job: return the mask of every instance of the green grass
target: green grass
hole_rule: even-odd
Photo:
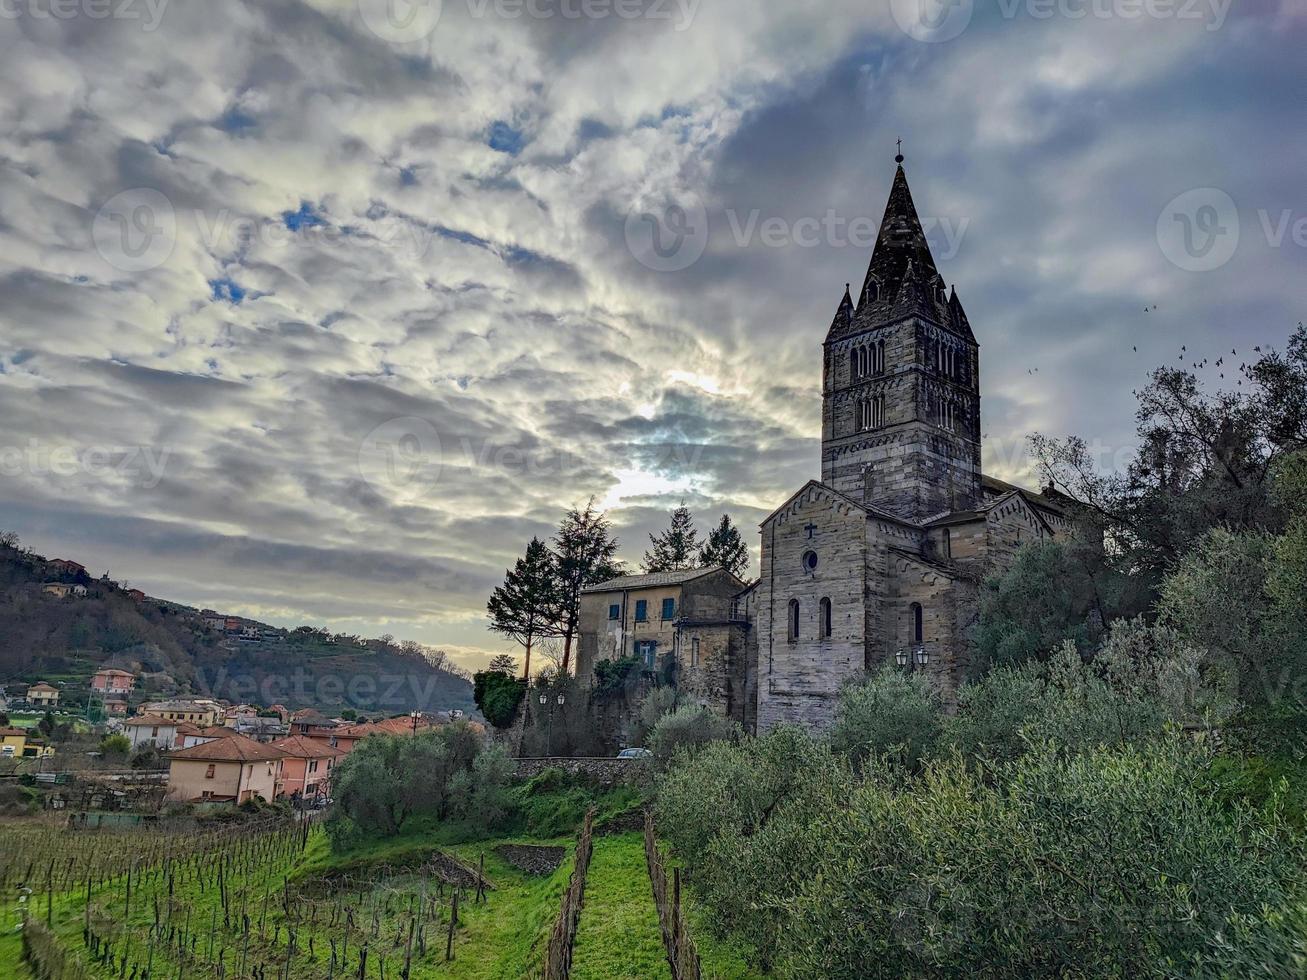
[[[596,838],[584,895],[584,902],[574,948],[572,976],[576,980],[663,980],[670,977],[646,864],[641,833],[629,833],[617,836]]]

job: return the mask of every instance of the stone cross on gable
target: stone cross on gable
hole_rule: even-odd
[[[818,526],[814,523],[810,523],[805,526],[805,530],[807,531],[807,538],[812,541],[813,538]]]

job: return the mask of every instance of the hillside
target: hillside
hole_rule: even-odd
[[[95,670],[109,664],[139,673],[141,694],[191,693],[267,705],[280,703],[288,707],[352,708],[382,712],[474,710],[471,683],[446,663],[442,654],[415,644],[335,635],[310,627],[286,631],[247,619],[193,608],[125,589],[110,581],[93,579],[76,563],[50,559],[21,549],[11,537],[0,540],[0,684],[17,684],[43,679],[66,687],[65,703],[75,703]],[[48,595],[48,585],[67,585],[75,591],[67,596]]]

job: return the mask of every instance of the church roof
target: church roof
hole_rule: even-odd
[[[814,486],[831,495],[850,507],[863,511],[869,516],[881,518],[906,527],[918,527],[917,523],[874,505],[868,505],[818,480],[810,480],[794,493],[760,522],[760,526],[764,526],[792,504],[800,496]]]
[[[937,268],[913,200],[901,162],[896,171],[877,239],[855,310],[840,306],[828,336],[828,341],[898,321],[913,315],[922,316],[969,340],[974,338],[956,295],[946,297],[943,279]]]

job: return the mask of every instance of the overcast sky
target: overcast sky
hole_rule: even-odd
[[[1083,434],[1111,460],[1131,445],[1134,390],[1152,366],[1198,352],[1212,381],[1254,345],[1282,344],[1306,306],[1307,4],[1286,0],[951,0],[637,0],[266,0],[0,0],[0,522],[46,555],[71,557],[157,595],[278,623],[413,638],[447,648],[469,667],[507,646],[485,630],[484,599],[532,535],[548,536],[564,510],[593,496],[607,508],[633,563],[668,509],[684,498],[704,527],[729,511],[756,547],[756,523],[820,469],[820,346],[847,281],[861,282],[902,137],[909,181],[943,277],[956,286],[981,345],[985,469],[1010,480],[1027,476],[1026,433]]]

